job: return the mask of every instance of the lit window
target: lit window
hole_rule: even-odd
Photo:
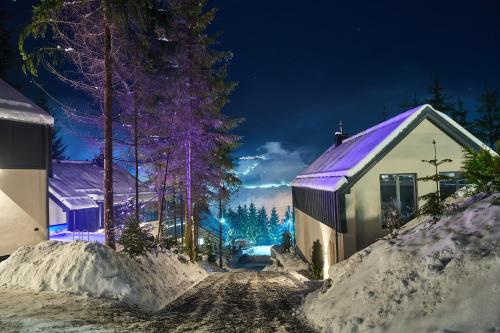
[[[380,175],[381,210],[382,212],[382,225],[386,226],[386,221],[385,217],[391,207],[396,206],[400,213],[401,221],[406,222],[413,218],[416,207],[415,174],[396,174],[390,175]]]
[[[448,178],[440,181],[440,193],[441,199],[445,199],[455,193],[459,189],[467,185],[467,181],[460,172],[443,172],[439,174]]]

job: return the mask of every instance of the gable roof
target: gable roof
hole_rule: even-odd
[[[81,161],[53,160],[52,167],[52,177],[49,178],[49,193],[52,195],[66,207],[71,210],[98,207],[96,201],[102,201],[104,194],[102,189],[103,185],[104,168],[91,161]],[[115,165],[113,172],[113,187],[115,203],[122,203],[126,202],[128,198],[133,196],[135,192],[135,178],[126,170]],[[154,193],[148,189],[145,185],[140,184],[140,194],[146,194],[152,197]]]
[[[350,178],[359,175],[368,169],[381,158],[396,144],[423,120],[427,118],[456,140],[465,146],[475,149],[484,148],[495,154],[491,149],[445,114],[436,110],[431,105],[426,104],[409,110],[381,123],[344,140],[340,146],[333,145],[329,148],[307,168],[298,175],[292,183],[293,187],[305,187],[330,191],[336,191],[346,184]]]
[[[22,122],[54,126],[54,118],[49,114],[0,78],[0,119],[10,120]]]

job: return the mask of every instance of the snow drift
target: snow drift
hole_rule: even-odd
[[[182,263],[176,255],[170,252],[159,253],[158,257],[149,254],[136,260],[123,253],[119,253],[99,243],[45,241],[34,246],[25,246],[20,248],[5,261],[0,263],[0,286],[24,288],[39,291],[47,291],[66,292],[88,296],[114,299],[149,310],[158,310],[162,308],[207,276],[205,272],[197,265],[189,263]]]
[[[500,332],[500,206],[492,205],[488,198],[463,208],[433,224],[426,222],[404,231],[395,240],[384,239],[355,254],[350,258],[330,268],[331,285],[308,295],[303,308],[305,316],[324,332],[352,332],[369,330],[375,332],[452,332]]]

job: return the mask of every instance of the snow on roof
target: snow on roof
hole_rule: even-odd
[[[70,210],[98,207],[96,201],[102,201],[104,194],[102,189],[103,185],[104,168],[91,161],[63,161],[53,160],[52,167],[52,177],[49,178],[49,193],[55,197]],[[126,202],[129,196],[131,197],[135,191],[135,179],[128,171],[115,165],[113,175],[113,189],[115,198],[115,203],[122,203]],[[146,194],[150,198],[152,192],[145,186],[142,183],[139,190],[142,198]]]
[[[54,118],[49,114],[4,81],[0,79],[0,119],[12,120],[22,122],[53,126],[54,122]]]
[[[446,115],[432,108],[432,106],[426,104],[421,106],[411,109],[381,123],[344,140],[342,144],[338,146],[333,145],[328,149],[306,169],[298,175],[292,183],[292,186],[299,187],[307,187],[322,190],[336,191],[347,182],[348,178],[353,176],[359,172],[373,160],[385,148],[394,140],[407,128],[424,112],[431,112],[443,119],[480,147],[490,150],[487,146]]]

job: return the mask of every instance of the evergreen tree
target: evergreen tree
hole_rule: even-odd
[[[400,107],[404,110],[408,110],[418,106],[421,104],[422,104],[420,100],[418,98],[415,92],[412,97],[408,97],[408,95],[400,105]]]
[[[63,160],[67,159],[64,153],[66,149],[66,145],[64,144],[60,135],[60,129],[57,125],[57,119],[53,110],[49,105],[46,98],[45,94],[43,92],[39,92],[36,102],[37,105],[44,110],[54,117],[55,121],[55,125],[51,128],[52,133],[51,134],[52,142],[51,149],[52,159]]]
[[[242,206],[240,204],[237,208],[236,215],[236,219],[234,224],[238,238],[245,237],[246,237],[246,229],[248,213],[248,208],[246,205]]]
[[[437,110],[445,113],[450,115],[453,110],[453,105],[450,101],[450,96],[446,95],[443,87],[438,79],[434,79],[431,85],[427,89],[429,97],[426,102],[431,105]]]
[[[123,251],[128,254],[132,257],[137,257],[145,254],[153,248],[154,240],[151,235],[148,231],[141,227],[139,221],[132,216],[130,216],[126,221],[122,232],[120,237],[119,242],[123,247]]]
[[[209,235],[206,239],[206,241],[203,247],[204,253],[207,257],[208,262],[215,263],[217,258],[216,255],[216,246],[214,241],[212,237]]]
[[[258,233],[259,235],[257,244],[260,245],[266,245],[270,243],[270,240],[268,230],[268,220],[267,213],[265,207],[262,206],[259,210],[258,212],[257,219],[257,227]]]
[[[5,80],[7,75],[7,71],[8,71],[11,60],[12,54],[10,45],[10,31],[8,31],[5,25],[8,20],[5,12],[0,12],[0,46],[1,44],[0,51],[0,78]]]
[[[246,238],[252,242],[253,244],[257,244],[261,237],[260,231],[258,225],[258,215],[256,207],[254,203],[250,203],[249,207],[248,208],[248,214],[245,223],[245,238]]]
[[[323,275],[323,270],[324,262],[321,244],[319,240],[317,240],[313,242],[312,250],[311,267],[312,275],[314,279],[322,279]]]
[[[475,123],[475,127],[480,137],[488,143],[491,148],[500,137],[500,104],[498,92],[495,90],[486,90],[480,97],[479,102],[479,106],[477,110],[479,117]]]
[[[268,228],[269,237],[271,241],[271,244],[278,244],[280,243],[283,232],[283,226],[284,225],[280,224],[279,216],[275,207],[273,207],[271,211],[269,219]]]
[[[448,163],[453,160],[449,159],[437,160],[436,142],[437,141],[433,140],[434,154],[434,159],[430,160],[422,160],[422,162],[427,163],[435,167],[435,171],[433,175],[419,178],[416,180],[423,182],[435,182],[435,191],[429,193],[418,197],[419,200],[423,200],[426,202],[417,210],[417,216],[430,216],[433,222],[437,222],[443,214],[447,206],[442,202],[440,194],[439,185],[440,181],[448,179],[449,177],[441,175],[439,173],[438,167],[444,163]]]
[[[452,110],[450,114],[450,117],[463,127],[469,130],[471,129],[470,124],[467,120],[468,112],[464,105],[462,100],[458,99],[456,103],[456,105]]]
[[[470,184],[474,186],[471,194],[486,193],[490,194],[500,191],[500,155],[493,155],[488,151],[483,149],[477,152],[467,149],[465,152],[465,159],[463,165],[463,174]]]
[[[291,237],[290,233],[288,231],[284,231],[282,235],[282,244],[281,242],[282,249],[282,253],[289,253],[292,246]]]

